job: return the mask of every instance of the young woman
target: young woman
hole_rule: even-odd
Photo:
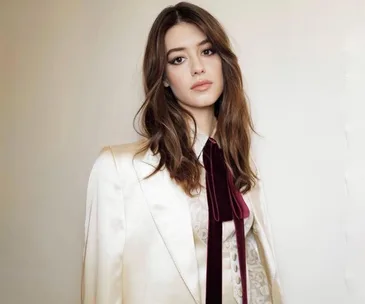
[[[143,70],[146,99],[140,110],[142,141],[104,148],[93,166],[88,184],[85,229],[85,245],[82,284],[82,303],[87,304],[165,304],[222,303],[277,304],[282,303],[260,182],[250,154],[250,139],[253,127],[244,93],[240,69],[224,29],[213,16],[198,6],[183,2],[165,9],[159,14],[150,31],[145,52]]]

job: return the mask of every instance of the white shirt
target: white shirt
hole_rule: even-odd
[[[222,292],[223,304],[233,304],[242,303],[242,290],[237,251],[237,246],[234,221],[223,222],[222,249],[222,270],[223,280]],[[248,301],[249,304],[271,304],[269,287],[267,277],[259,255],[257,244],[251,230],[254,218],[251,211],[249,217],[245,219],[244,226],[245,224],[246,250]],[[206,288],[206,275],[208,224],[209,215],[206,188],[203,187],[200,193],[196,192],[197,195],[193,197],[189,200],[196,252],[197,261],[199,270],[199,281],[200,287],[201,303],[205,304]],[[207,135],[203,134],[198,131],[196,141],[193,148],[202,165],[203,163],[203,149],[208,139]],[[201,179],[201,184],[205,186],[205,170],[202,170]],[[249,202],[246,202],[250,210]]]

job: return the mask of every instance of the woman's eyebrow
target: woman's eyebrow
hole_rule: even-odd
[[[166,55],[168,58],[169,54],[171,54],[173,52],[182,51],[187,49],[184,47],[176,47],[178,48],[173,48],[168,51]],[[197,44],[197,46],[201,46],[205,44],[210,42],[209,39],[207,39],[207,38],[203,40]]]

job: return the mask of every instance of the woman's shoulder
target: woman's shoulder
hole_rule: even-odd
[[[123,167],[132,164],[133,160],[143,157],[148,149],[143,149],[146,144],[146,139],[142,139],[137,141],[127,143],[117,144],[105,146],[100,150],[96,162],[100,162],[102,160],[106,161],[110,163],[114,163],[118,167],[123,165]]]
[[[146,143],[146,139],[142,139],[137,141],[127,143],[104,146],[100,151],[94,162],[92,171],[97,175],[106,176],[110,176],[112,175],[116,177],[121,175],[124,176],[130,176],[134,172],[133,167],[133,163],[136,159],[141,158],[145,155],[146,151],[138,153],[144,147]]]
[[[123,159],[121,158],[127,159],[134,158],[138,153],[138,155],[142,154],[142,155],[146,152],[137,153],[139,152],[144,148],[148,140],[144,139],[140,139],[140,140],[132,142],[107,146],[106,146],[101,150],[104,151],[110,151],[114,157],[114,158]]]

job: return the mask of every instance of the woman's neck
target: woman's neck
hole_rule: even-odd
[[[214,115],[214,108],[210,109],[199,109],[199,110],[192,113],[197,125],[199,132],[204,134],[208,136],[211,136],[216,126],[217,121]]]

